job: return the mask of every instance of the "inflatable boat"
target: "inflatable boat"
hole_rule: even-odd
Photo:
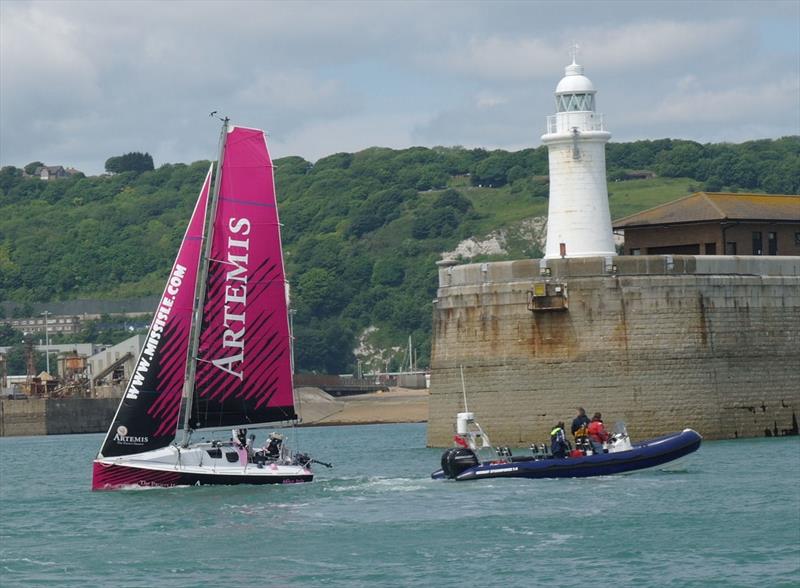
[[[571,451],[568,457],[553,457],[545,446],[531,446],[531,455],[513,456],[507,447],[493,448],[484,432],[475,421],[473,413],[458,413],[456,446],[445,451],[441,459],[441,468],[431,474],[433,479],[451,479],[459,481],[493,478],[554,478],[602,476],[636,471],[670,464],[699,449],[702,439],[700,434],[691,429],[632,444],[623,425],[618,424],[609,442],[604,444],[602,450],[595,451],[589,446]],[[489,459],[482,460],[480,455],[487,450],[493,454]]]

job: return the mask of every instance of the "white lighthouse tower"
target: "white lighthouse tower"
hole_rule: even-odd
[[[591,81],[583,75],[583,66],[576,64],[573,51],[573,62],[565,68],[565,75],[558,84],[555,93],[557,113],[547,117],[547,133],[540,139],[548,147],[550,187],[545,258],[603,256],[615,254],[608,200],[605,161],[605,145],[612,136],[606,130],[602,115],[595,112],[595,90]]]

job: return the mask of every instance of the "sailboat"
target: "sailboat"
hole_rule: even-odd
[[[247,435],[247,427],[296,420],[293,385],[292,343],[289,325],[287,294],[272,166],[264,131],[232,125],[224,118],[220,140],[219,167],[211,190],[213,163],[209,169],[139,357],[120,404],[93,465],[92,490],[106,490],[126,487],[231,484],[309,483],[313,478],[310,456],[290,453],[279,434],[270,435],[270,444],[256,450],[253,435]],[[192,442],[192,434],[200,429],[234,429],[230,439]]]

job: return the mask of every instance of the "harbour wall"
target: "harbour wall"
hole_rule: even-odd
[[[796,433],[800,409],[800,257],[712,256],[611,256],[598,258],[529,260],[462,265],[440,262],[439,288],[434,310],[428,430],[429,446],[451,445],[456,413],[465,410],[460,371],[463,365],[467,404],[495,444],[521,445],[547,439],[550,429],[559,419],[569,423],[579,406],[602,412],[607,428],[622,420],[635,440],[692,427],[709,440]]]
[[[119,404],[119,398],[70,398],[66,399],[0,399],[0,436],[29,436],[40,435],[106,432]]]

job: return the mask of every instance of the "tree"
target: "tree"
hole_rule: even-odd
[[[312,316],[320,317],[334,314],[339,311],[346,301],[346,290],[335,274],[323,268],[312,268],[303,274],[297,282],[297,297],[299,302],[298,306],[302,306],[305,312]]]
[[[433,204],[433,208],[441,208],[450,207],[462,213],[465,213],[472,208],[472,202],[457,191],[449,188],[437,197]]]
[[[153,171],[154,167],[153,160],[149,153],[131,152],[123,155],[109,158],[105,163],[105,170],[110,173],[120,173],[130,171],[141,173],[147,171]]]
[[[508,171],[506,180],[507,179],[508,184],[512,184],[516,181],[523,178],[527,175],[524,169],[519,165],[515,165]]]
[[[402,283],[405,274],[405,270],[400,260],[393,258],[381,258],[373,265],[372,280],[373,284],[381,286],[396,286]]]
[[[7,369],[9,375],[24,375],[27,373],[26,348],[27,344],[31,344],[31,335],[24,336],[19,332],[17,338],[14,343],[8,350],[6,355]],[[35,373],[39,373],[40,370],[44,369],[45,363],[45,357],[43,353],[33,350],[34,368]]]
[[[698,163],[704,156],[704,150],[703,146],[697,143],[689,141],[676,142],[671,150],[663,151],[656,157],[657,165],[657,171],[662,175],[668,177],[696,177],[698,169]]]
[[[354,155],[350,153],[337,153],[318,160],[314,165],[313,168],[314,173],[327,169],[345,169],[349,168],[353,161]]]
[[[24,170],[27,175],[34,175],[37,169],[44,166],[45,164],[39,161],[34,161],[24,166]]]
[[[4,323],[5,324],[0,324],[0,345],[5,346],[11,346],[19,342],[21,338],[22,334],[18,331],[9,325]]]
[[[433,208],[423,212],[414,218],[411,231],[414,238],[420,239],[438,237],[449,237],[453,235],[460,223],[459,217],[456,210],[449,206],[440,208]]]
[[[23,174],[24,171],[14,166],[3,166],[0,170],[0,189],[6,191],[19,181]]]
[[[355,346],[355,338],[352,329],[347,325],[333,319],[312,319],[307,325],[302,322],[296,324],[294,331],[296,341],[294,347],[298,370],[306,372],[310,371],[331,374],[345,373],[351,370],[354,363],[353,350]],[[298,315],[298,319],[303,319],[302,315]]]
[[[722,181],[719,177],[713,176],[706,180],[704,187],[704,192],[720,192],[723,187]]]
[[[369,196],[356,213],[349,229],[349,233],[359,237],[388,223],[400,216],[402,206],[404,199],[412,199],[417,193],[413,190],[400,190],[393,188],[378,192]]]
[[[511,161],[506,152],[498,151],[493,153],[488,157],[477,164],[474,169],[471,180],[473,185],[477,185],[493,187],[500,187],[506,184],[507,180],[507,175],[511,167]]]

